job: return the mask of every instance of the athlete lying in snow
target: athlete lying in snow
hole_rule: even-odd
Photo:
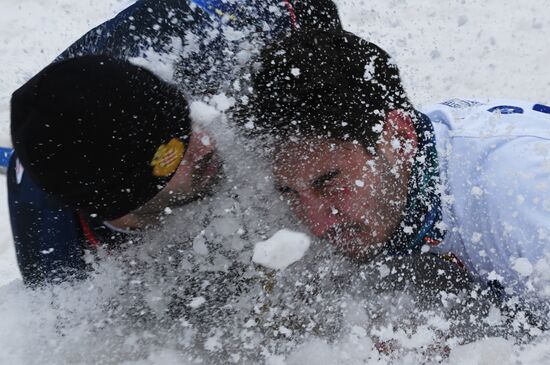
[[[206,146],[200,143],[201,135],[193,132],[185,96],[215,91],[242,71],[242,66],[257,47],[298,27],[341,28],[336,8],[331,1],[226,1],[141,0],[123,11],[113,19],[91,30],[62,54],[56,61],[15,92],[12,101],[12,134],[15,151],[8,168],[8,185],[10,216],[18,263],[26,284],[61,281],[85,273],[83,251],[101,244],[115,244],[137,238],[135,231],[156,223],[166,207],[184,204],[210,190],[219,174],[220,164],[214,145]],[[169,53],[175,61],[173,78],[178,88],[145,70],[124,61],[133,58],[157,57],[159,53]],[[121,134],[115,143],[110,136]]]
[[[550,156],[547,152],[550,148],[550,107],[526,102],[506,101],[453,100],[418,111],[411,105],[402,86],[397,68],[382,49],[349,33],[341,32],[302,32],[285,39],[266,49],[262,55],[263,68],[254,76],[256,96],[253,107],[244,111],[254,111],[246,132],[261,137],[269,137],[273,144],[273,171],[277,187],[298,218],[317,236],[326,238],[353,259],[364,263],[379,255],[400,255],[418,252],[444,256],[462,266],[481,281],[497,281],[509,290],[518,293],[534,290],[526,282],[537,262],[544,259],[550,244]]]

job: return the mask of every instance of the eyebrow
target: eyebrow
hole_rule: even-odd
[[[310,180],[310,186],[314,187],[315,188],[321,188],[327,182],[340,175],[340,170],[331,170],[326,173],[319,176]]]
[[[332,170],[328,172],[315,178],[311,179],[309,184],[316,189],[321,188],[327,182],[340,175],[341,171],[339,170]],[[276,182],[274,186],[277,191],[281,193],[285,193],[296,192],[296,190],[287,185],[283,185]]]

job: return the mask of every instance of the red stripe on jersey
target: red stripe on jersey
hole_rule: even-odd
[[[89,225],[82,212],[78,212],[78,215],[79,219],[83,232],[84,235],[87,241],[92,248],[96,248],[99,246],[99,242],[93,233]]]
[[[284,0],[284,2],[286,6],[290,16],[291,22],[291,24],[294,29],[298,28],[298,25],[296,15],[293,7],[289,0]]]

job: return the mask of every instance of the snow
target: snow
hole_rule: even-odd
[[[202,101],[193,101],[190,106],[190,114],[191,118],[194,122],[204,126],[207,126],[221,119],[221,114],[219,110],[214,106],[209,104]]]
[[[167,218],[166,229],[151,233],[147,246],[133,248],[120,260],[106,254],[94,277],[82,284],[35,292],[23,289],[16,266],[6,201],[5,175],[0,178],[0,364],[157,364],[246,362],[244,357],[256,355],[271,364],[408,364],[415,363],[480,364],[548,364],[550,338],[545,334],[526,344],[517,344],[513,337],[485,335],[466,341],[460,337],[442,338],[456,323],[439,312],[418,313],[417,323],[402,315],[415,313],[418,309],[407,295],[379,296],[377,316],[365,314],[363,298],[375,299],[360,271],[350,284],[342,279],[345,268],[335,252],[314,242],[305,250],[306,235],[278,229],[292,226],[292,222],[269,217],[286,215],[286,209],[275,202],[270,179],[264,177],[261,163],[250,157],[225,128],[224,112],[236,102],[223,94],[192,104],[193,118],[207,128],[219,129],[212,133],[226,157],[227,183],[207,207],[193,206],[189,211],[174,211]],[[393,0],[375,3],[361,0],[337,0],[345,27],[388,50],[398,65],[413,103],[420,104],[457,97],[525,99],[549,104],[550,72],[546,63],[550,56],[547,38],[550,27],[546,0],[527,0],[520,5],[516,0],[425,1]],[[3,0],[0,23],[0,145],[9,146],[9,98],[13,91],[87,30],[110,17],[132,2],[127,0]],[[538,294],[550,299],[550,258],[531,263],[522,257],[512,263],[517,272],[529,278]],[[266,266],[285,272],[267,273],[248,266],[253,259],[250,244],[272,235],[270,248],[278,247],[283,257],[264,256]],[[171,78],[171,58],[151,58],[146,66]],[[168,324],[174,296],[182,300],[181,311],[193,314]],[[384,262],[374,268],[380,279],[391,280],[396,268]],[[502,314],[489,305],[487,321],[494,325],[502,322]],[[284,347],[281,337],[297,340],[283,356],[275,350]],[[239,281],[227,281],[222,274],[231,274],[236,262]],[[451,308],[456,296],[444,294],[444,301]],[[227,28],[226,34],[238,40],[243,35]],[[396,341],[380,344],[373,335]],[[407,329],[404,323],[416,324],[416,331]],[[340,317],[344,328],[330,327],[337,322]],[[193,52],[193,41],[183,52]],[[464,337],[477,329],[465,328]],[[244,61],[251,55],[244,53],[238,57]],[[525,326],[525,321],[518,321],[515,327]],[[395,352],[379,350],[395,347]],[[474,196],[484,193],[475,189]]]
[[[145,50],[142,56],[128,59],[130,62],[138,66],[144,67],[158,76],[163,80],[170,83],[173,83],[175,72],[175,64],[179,57],[175,55],[180,55],[184,47],[183,47],[181,39],[177,38],[173,38],[171,43],[167,47],[167,52],[159,54],[152,49]]]
[[[530,276],[533,272],[533,266],[527,258],[518,258],[514,260],[513,259],[512,268],[522,276],[526,277]]]
[[[193,298],[193,299],[189,304],[190,307],[193,308],[197,308],[206,303],[206,299],[203,297],[196,297],[198,298]]]
[[[285,229],[282,229],[275,233],[270,239],[256,243],[254,248],[252,261],[273,270],[284,270],[290,265],[301,259],[309,248],[311,241],[306,234]]]

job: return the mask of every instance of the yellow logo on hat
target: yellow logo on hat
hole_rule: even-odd
[[[161,145],[156,152],[150,164],[153,168],[153,175],[160,177],[165,177],[175,172],[182,160],[185,150],[184,144],[178,138],[174,138],[167,144]]]

